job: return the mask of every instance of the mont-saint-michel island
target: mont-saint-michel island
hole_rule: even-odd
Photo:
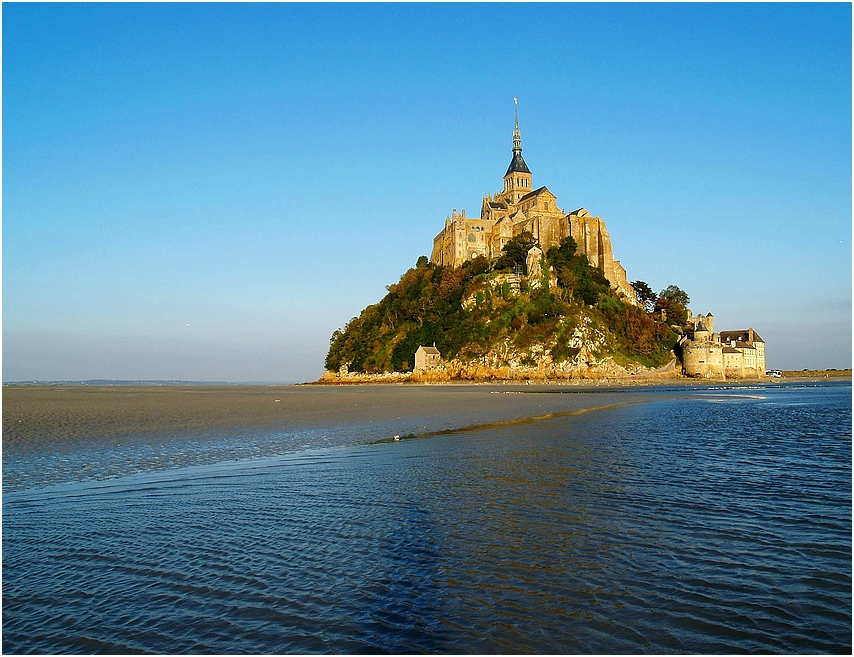
[[[475,381],[646,380],[684,378],[724,381],[762,378],[777,372],[766,372],[765,343],[755,327],[716,330],[713,312],[692,314],[687,293],[674,283],[657,293],[642,279],[631,281],[615,253],[605,220],[582,207],[568,212],[560,207],[557,196],[545,185],[535,186],[533,174],[524,157],[517,105],[511,157],[500,191],[483,196],[479,217],[452,209],[431,245],[429,258],[423,255],[378,304],[369,306],[332,336],[322,383]]]
[[[6,2],[3,6],[2,654],[621,655],[852,654],[851,123],[851,3],[74,3]]]

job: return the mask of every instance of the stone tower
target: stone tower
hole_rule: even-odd
[[[504,195],[511,203],[515,203],[523,196],[532,191],[532,175],[522,156],[522,150],[518,119],[518,105],[515,97],[513,102],[516,106],[515,119],[515,128],[513,138],[513,154],[512,159],[504,178]]]

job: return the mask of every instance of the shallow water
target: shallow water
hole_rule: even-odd
[[[650,395],[642,389],[588,389],[582,392],[571,386],[450,385],[446,386],[387,386],[299,387],[234,386],[217,388],[29,387],[3,389],[3,492],[78,481],[110,479],[148,471],[296,453],[309,449],[360,445],[392,436],[440,431],[655,398],[668,394],[664,389]]]
[[[77,483],[6,493],[3,500],[3,652],[166,652],[170,653],[399,652],[532,652],[569,653],[706,652],[851,652],[851,386],[831,385],[702,391],[573,416],[411,439],[153,471],[104,482]]]

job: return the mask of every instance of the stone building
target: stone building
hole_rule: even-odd
[[[417,372],[427,370],[438,366],[441,361],[441,354],[435,346],[420,346],[415,353],[415,362],[414,371]]]
[[[610,237],[604,221],[599,217],[593,217],[583,207],[568,214],[558,207],[556,196],[544,186],[533,189],[532,173],[523,158],[517,111],[513,141],[512,158],[504,177],[503,191],[483,197],[480,217],[467,217],[464,209],[459,215],[455,209],[446,217],[444,229],[434,238],[430,261],[436,264],[457,267],[479,255],[491,259],[499,257],[506,242],[523,231],[531,232],[543,253],[569,236],[573,237],[578,245],[578,253],[586,255],[591,265],[600,268],[611,286],[632,303],[637,305],[636,293],[627,280],[626,271],[613,256]]]
[[[678,346],[684,374],[693,377],[723,379],[756,378],[765,376],[765,343],[756,331],[752,328],[744,330],[714,332],[714,316],[710,312],[707,316],[689,316],[687,331],[679,341]]]

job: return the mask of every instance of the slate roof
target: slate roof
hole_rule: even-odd
[[[733,341],[742,342],[749,342],[749,330],[735,330],[731,331],[720,331],[720,338],[722,342],[729,342]],[[754,329],[754,342],[765,342]]]
[[[434,355],[440,355],[440,354],[439,350],[435,347],[431,346],[421,346],[420,349],[422,349],[425,354]]]
[[[506,173],[505,172],[505,177],[512,172],[517,172],[530,174],[531,173],[522,157],[521,152],[514,151],[513,157]]]
[[[551,194],[551,193],[546,186],[543,186],[523,196],[519,199],[518,204],[525,200],[536,196],[545,191]]]

